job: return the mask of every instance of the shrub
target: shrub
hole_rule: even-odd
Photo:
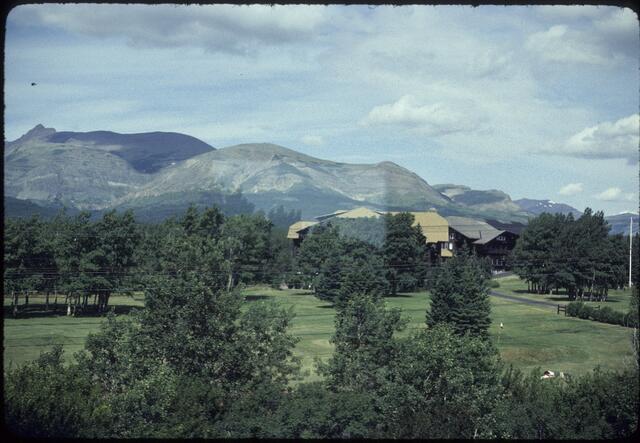
[[[618,312],[607,306],[598,309],[586,305],[580,301],[569,302],[566,308],[566,312],[567,316],[575,317],[583,319],[589,319],[600,322],[624,326],[633,327],[633,320],[631,315],[627,313]]]
[[[499,288],[500,286],[499,282],[495,280],[490,280],[489,283],[489,287],[492,288]]]
[[[578,313],[578,317],[582,319],[588,319],[594,315],[593,313],[594,309],[588,306],[584,305],[583,305],[581,309]]]
[[[579,301],[577,302],[570,302],[566,307],[566,313],[568,316],[575,317],[579,317],[579,315],[582,311],[584,307],[584,303]]]

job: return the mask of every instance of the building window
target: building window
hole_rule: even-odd
[[[455,233],[451,232],[449,235],[449,239],[451,240],[455,240],[456,236],[455,237]]]
[[[505,236],[503,235],[501,235],[497,237],[497,240],[500,241],[505,241]]]

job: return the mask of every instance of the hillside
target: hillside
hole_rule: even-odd
[[[170,192],[187,192],[211,190],[239,191],[259,208],[266,209],[276,204],[282,204],[288,207],[299,208],[311,215],[322,213],[325,207],[329,208],[366,203],[379,207],[394,205],[427,209],[430,205],[445,206],[449,204],[448,200],[417,175],[391,162],[384,162],[376,164],[349,164],[317,159],[277,145],[269,144],[244,144],[221,149],[194,157],[182,163],[165,169],[144,185],[120,199],[117,203],[122,203],[143,197],[157,196]]]
[[[449,184],[437,184],[432,187],[449,198],[454,202],[460,205],[476,211],[491,213],[505,213],[519,216],[526,219],[528,213],[515,203],[511,199],[509,195],[502,191],[496,190],[475,190],[463,185]]]
[[[551,213],[560,213],[567,214],[571,213],[574,217],[578,217],[582,215],[582,212],[569,205],[563,203],[559,203],[549,200],[524,199],[515,200],[514,203],[518,205],[521,209],[533,214],[538,215],[544,212]]]
[[[217,149],[198,139],[184,134],[165,132],[122,134],[109,131],[78,132],[60,131],[38,125],[17,140],[5,143],[5,196],[35,203],[43,208],[54,204],[95,211],[131,208],[152,220],[180,212],[191,202],[201,205],[216,204],[224,206],[229,213],[256,210],[268,211],[280,205],[287,209],[301,210],[303,218],[364,205],[379,210],[427,210],[433,207],[444,215],[462,216],[495,220],[501,223],[525,223],[536,210],[523,206],[523,200],[514,203],[507,193],[497,190],[475,190],[463,185],[448,184],[432,186],[412,171],[388,161],[372,164],[349,164],[316,158],[285,147],[267,143],[243,144]]]
[[[633,219],[633,233],[634,235],[638,233],[640,228],[639,223],[640,219],[638,214],[624,213],[610,216],[606,216],[605,218],[611,227],[610,234],[616,234],[621,233],[625,235],[629,234],[630,223],[630,219]]]

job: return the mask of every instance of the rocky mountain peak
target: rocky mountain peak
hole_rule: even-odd
[[[40,139],[44,139],[57,132],[54,128],[47,128],[41,124],[37,124],[37,125],[19,138],[11,143],[15,144],[29,140]]]

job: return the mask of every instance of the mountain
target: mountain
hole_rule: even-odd
[[[58,131],[38,125],[17,140],[5,143],[5,196],[32,202],[42,207],[54,204],[95,211],[131,208],[146,218],[155,219],[183,211],[191,201],[199,205],[218,204],[231,214],[260,208],[266,212],[279,205],[287,209],[301,210],[303,219],[320,214],[362,206],[383,210],[427,210],[433,207],[443,214],[492,219],[505,223],[525,222],[530,215],[514,203],[506,193],[497,190],[479,191],[458,185],[441,185],[434,187],[416,174],[394,163],[387,161],[373,164],[349,164],[315,158],[278,145],[263,143],[244,144],[216,149],[202,141],[184,134],[162,132],[123,134],[107,131],[80,132]]]
[[[582,212],[564,203],[559,203],[549,200],[539,200],[522,198],[513,202],[518,205],[523,210],[535,215],[538,215],[544,212],[551,213],[560,213],[567,214],[571,213],[576,218],[581,216]]]
[[[84,133],[63,131],[65,132],[55,132],[45,138],[48,142],[61,144],[77,142],[100,149],[106,150],[110,153],[123,159],[133,167],[136,171],[144,173],[155,173],[166,166],[215,149],[197,138],[182,134],[169,132],[159,132],[128,134],[123,134],[107,131],[97,131]]]
[[[621,233],[624,235],[628,235],[630,226],[630,219],[633,219],[633,235],[637,234],[639,231],[639,218],[638,214],[628,213],[616,214],[618,215],[605,216],[605,220],[608,222],[611,227],[610,234],[616,234]]]
[[[123,196],[152,179],[154,173],[168,166],[205,152],[215,151],[213,147],[193,137],[181,134],[158,132],[142,134],[121,134],[105,131],[83,133],[69,132],[57,132],[52,128],[38,125],[23,136],[13,142],[5,143],[4,161],[5,165],[5,195],[34,201],[45,205],[49,202],[56,201],[82,209],[100,209],[109,207],[115,199]]]
[[[432,187],[447,197],[453,202],[476,211],[488,213],[497,213],[510,214],[524,219],[528,216],[527,212],[523,210],[515,203],[511,200],[510,196],[502,191],[496,190],[475,190],[463,185],[449,184],[437,184]]]
[[[448,200],[417,175],[391,162],[372,164],[349,164],[317,159],[277,145],[263,143],[237,145],[202,154],[160,171],[153,179],[115,202],[122,205],[143,198],[162,195],[168,192],[187,192],[213,190],[240,192],[259,209],[267,210],[277,204],[302,210],[305,215],[316,215],[328,208],[333,209],[347,205],[361,205],[365,203],[378,207],[402,206],[408,208],[425,209],[434,205],[441,206],[451,204]]]
[[[19,218],[26,217],[30,217],[33,215],[37,215],[44,219],[50,219],[54,217],[63,206],[55,203],[45,206],[41,206],[27,200],[22,200],[12,197],[4,196],[4,212],[5,216]],[[74,208],[67,208],[67,214],[72,215],[76,215],[79,211]]]

